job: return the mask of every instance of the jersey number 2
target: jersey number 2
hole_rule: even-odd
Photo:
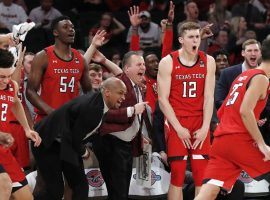
[[[61,76],[60,79],[60,92],[63,93],[67,92],[67,89],[70,88],[70,92],[74,92],[75,78],[76,77],[71,77],[70,81],[68,82],[67,78],[68,80],[68,78],[64,76]]]
[[[8,104],[3,103],[1,106],[2,107],[1,114],[1,121],[6,121],[7,120],[6,116],[7,114]]]

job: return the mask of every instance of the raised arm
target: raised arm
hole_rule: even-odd
[[[14,72],[11,77],[13,81],[14,79],[17,83],[19,86],[21,83],[21,73],[23,62],[24,56],[26,49],[26,48],[25,46],[22,50],[22,43],[19,47],[19,57],[16,63],[16,68]]]
[[[166,22],[165,20],[165,25],[164,34],[165,35],[161,34],[161,40],[163,41],[162,52],[162,58],[166,56],[171,53],[172,49],[173,39],[173,26],[174,14],[174,10],[175,6],[171,0],[170,3],[170,8],[168,14],[168,18]]]
[[[141,22],[141,18],[139,16],[139,6],[134,6],[129,8],[131,9],[128,12],[129,17],[132,28],[130,46],[130,50],[133,51],[139,51],[140,49],[140,40],[138,32],[138,29]]]
[[[113,36],[114,35],[117,35],[124,31],[126,29],[124,25],[119,21],[115,18],[113,18],[113,22],[116,24],[117,28],[112,31]]]
[[[200,33],[202,41],[203,40],[208,38],[212,36],[213,36],[213,34],[211,28],[213,24],[212,23],[210,24],[205,25],[202,29],[201,27]]]
[[[93,56],[93,55],[98,47],[102,46],[104,42],[106,33],[106,31],[102,30],[103,31],[99,30],[98,30],[95,35],[91,41],[91,43],[89,47],[85,53],[84,56],[85,59],[87,64],[89,64],[90,63]]]
[[[171,82],[172,64],[172,60],[170,56],[168,55],[160,61],[157,79],[158,87],[158,98],[160,107],[165,116],[169,122],[173,127],[177,133],[179,138],[181,139],[185,147],[190,148],[191,148],[191,144],[189,131],[181,125],[177,118],[173,109],[169,101],[169,98],[171,86]]]
[[[213,114],[214,100],[215,77],[215,73],[216,67],[214,58],[208,55],[207,56],[207,73],[205,81],[204,92],[204,96],[203,115],[203,122],[201,128],[197,130],[192,134],[194,134],[194,138],[196,138],[195,142],[193,144],[193,148],[196,149],[200,143],[200,148],[202,147],[203,143],[207,136],[207,134],[209,130],[211,119]]]
[[[122,69],[117,65],[105,57],[100,51],[96,50],[94,54],[92,59],[93,61],[101,64],[107,68],[109,72],[113,73],[116,76],[122,73],[123,73]]]

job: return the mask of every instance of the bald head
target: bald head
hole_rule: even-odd
[[[111,77],[109,78],[104,81],[103,82],[101,88],[102,86],[102,89],[112,90],[116,90],[117,88],[121,87],[126,89],[126,87],[123,81],[115,77]]]
[[[115,109],[120,107],[123,100],[124,101],[125,99],[125,95],[127,90],[125,85],[123,81],[119,79],[114,77],[110,77],[103,82],[101,87],[104,100],[106,104],[109,108]]]

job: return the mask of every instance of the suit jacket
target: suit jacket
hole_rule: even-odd
[[[54,141],[58,138],[61,140],[61,159],[76,165],[79,165],[78,157],[84,153],[85,149],[82,142],[86,135],[96,128],[99,124],[103,117],[104,103],[101,92],[91,92],[91,93],[78,97],[65,104],[61,107],[53,112],[35,125],[35,129],[40,135],[42,139],[42,142],[46,148],[49,148]]]
[[[124,72],[116,77],[120,79],[125,83],[127,89],[127,93],[126,94],[125,99],[122,103],[119,109],[111,109],[107,112],[106,117],[106,118],[103,122],[102,126],[100,128],[100,134],[103,135],[114,132],[124,131],[125,130],[131,126],[134,120],[135,116],[129,117],[127,115],[127,107],[134,106],[137,102],[136,95],[131,81]],[[141,142],[142,138],[141,132],[140,131],[132,141],[132,145],[133,153],[134,157],[142,154]]]
[[[215,94],[215,104],[217,109],[221,106],[227,95],[230,89],[232,83],[238,75],[242,73],[242,63],[228,68],[227,68],[222,71],[218,82],[216,87]]]

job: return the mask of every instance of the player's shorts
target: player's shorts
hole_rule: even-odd
[[[264,156],[259,150],[253,139],[244,135],[249,133],[244,134],[224,135],[223,136],[215,137],[212,147],[210,151],[210,159],[207,167],[205,171],[204,179],[204,183],[212,184],[220,187],[228,191],[230,191],[242,170],[246,171],[251,177],[258,181],[266,178],[267,176],[269,179],[270,165],[270,161],[263,161]]]
[[[12,154],[9,148],[5,148],[2,146],[0,146],[0,162],[3,167],[10,177],[13,183],[20,182],[22,182],[25,178],[25,176],[22,169]]]
[[[19,182],[15,182],[15,184],[13,181],[12,186],[12,193],[16,192],[17,191],[23,187],[29,184],[28,183],[28,182],[26,178],[25,179]]]
[[[12,185],[12,193],[16,192],[17,191],[21,188],[27,185],[28,183],[26,177],[25,179],[19,182],[13,182]],[[0,173],[7,173],[2,165],[0,163]]]
[[[210,146],[210,133],[209,131],[207,137],[205,140],[201,149],[198,146],[195,150],[193,149],[189,149],[185,148],[181,140],[174,129],[170,124],[170,129],[168,135],[167,146],[168,160],[171,166],[171,184],[179,187],[183,185],[186,167],[186,162],[188,155],[191,162],[191,168],[193,173],[194,181],[196,186],[202,186],[203,175],[208,161],[208,157]],[[193,137],[193,132],[201,128],[203,120],[203,116],[196,116],[194,117],[179,117],[178,119],[181,125],[189,130],[191,135],[191,143],[193,144],[195,140]]]
[[[22,126],[17,122],[10,122],[10,132],[12,135],[14,139],[14,143],[10,148],[12,153],[20,165],[20,166],[24,168],[29,166],[30,160],[29,143],[27,137],[25,136],[25,132]]]
[[[178,136],[171,124],[169,124],[170,129],[168,133],[168,150],[167,148],[168,157],[172,159],[173,160],[178,160],[177,157],[181,159],[182,158],[183,160],[183,157],[189,155],[189,154],[196,155],[208,156],[209,151],[210,147],[210,133],[209,131],[207,137],[205,140],[201,149],[197,148],[194,150],[185,148],[183,144],[181,139]],[[196,116],[194,117],[178,117],[178,120],[183,127],[186,128],[190,131],[192,145],[194,141],[195,141],[193,137],[193,132],[201,128],[203,120],[202,116]]]

